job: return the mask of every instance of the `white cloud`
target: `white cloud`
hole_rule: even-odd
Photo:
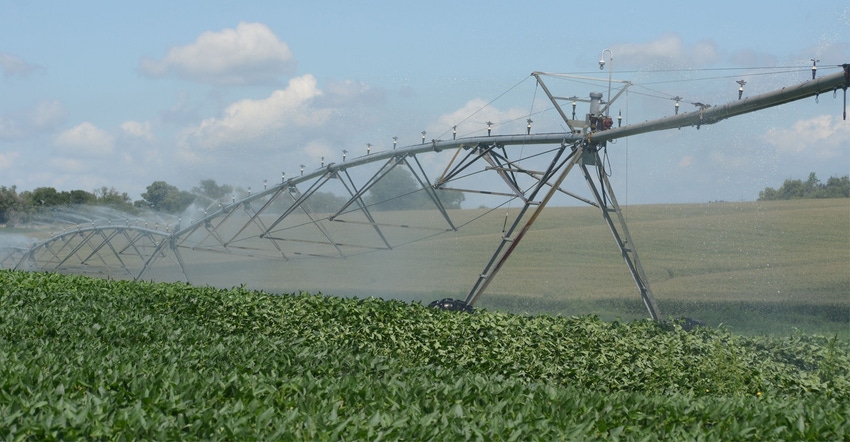
[[[60,173],[67,174],[78,175],[87,171],[90,169],[90,165],[86,162],[70,158],[50,158],[50,166]]]
[[[197,149],[210,150],[225,148],[263,148],[281,144],[281,140],[286,136],[290,142],[297,134],[284,132],[288,129],[320,126],[329,120],[333,110],[326,108],[318,108],[312,105],[313,99],[323,94],[318,88],[316,79],[309,74],[291,79],[287,88],[274,91],[268,98],[256,100],[247,99],[235,102],[227,107],[220,117],[206,119],[197,126],[184,132],[181,137],[180,144],[185,158],[192,158],[190,151]]]
[[[26,112],[27,119],[29,123],[34,129],[41,130],[49,130],[55,128],[65,121],[67,115],[67,111],[63,104],[57,100],[43,101],[36,104],[36,106]]]
[[[654,68],[677,66],[684,66],[688,67],[709,65],[719,60],[719,56],[716,43],[709,41],[702,41],[686,47],[680,35],[674,34],[666,34],[655,40],[645,43],[632,43],[611,46],[615,68],[626,66],[650,66]],[[606,62],[611,54],[605,52]]]
[[[175,104],[168,109],[161,111],[158,118],[165,124],[172,124],[181,125],[193,123],[199,119],[198,115],[198,111],[192,104],[189,94],[184,91],[180,91],[177,96]]]
[[[738,151],[720,150],[718,151],[711,151],[708,155],[708,164],[719,169],[726,172],[724,173],[729,173],[730,171],[751,169],[756,160],[746,151]]]
[[[188,80],[218,85],[232,85],[263,84],[275,82],[282,75],[294,72],[296,62],[289,46],[278,38],[265,24],[241,22],[235,29],[225,29],[219,32],[204,32],[191,44],[172,48],[165,57],[159,60],[144,58],[140,61],[139,70],[146,75],[157,77],[172,74]]]
[[[114,138],[106,132],[100,129],[88,122],[84,122],[58,135],[54,144],[64,152],[71,154],[79,154],[89,156],[94,156],[107,155],[112,153],[114,146]]]
[[[764,52],[760,52],[747,48],[730,54],[729,59],[734,65],[745,66],[775,66],[777,63],[777,57],[773,54]]]
[[[332,150],[326,143],[318,141],[311,141],[306,145],[304,149],[305,153],[314,161],[312,162],[318,163],[323,156],[327,160],[325,164],[331,163],[330,158],[335,155],[338,155],[338,153]]]
[[[25,131],[19,120],[8,116],[0,115],[0,139],[4,139],[8,140],[21,138],[25,135]]]
[[[451,136],[452,127],[457,126],[458,136],[485,135],[487,128],[486,122],[492,122],[492,134],[519,133],[524,133],[526,124],[527,110],[516,108],[501,110],[493,106],[488,106],[486,101],[480,98],[476,98],[466,102],[464,106],[450,113],[440,116],[435,124],[429,126],[426,136],[429,140],[447,132]]]
[[[382,102],[385,100],[385,95],[383,90],[373,88],[369,85],[363,82],[359,82],[350,80],[344,81],[334,81],[330,82],[324,87],[324,91],[322,105],[331,106],[361,105]]]
[[[137,138],[146,141],[150,141],[155,138],[152,132],[150,122],[145,122],[127,121],[121,124],[121,128],[124,132],[126,134],[134,138]]]
[[[771,128],[763,137],[766,141],[775,146],[778,152],[782,154],[812,155],[816,158],[825,159],[837,158],[844,154],[850,141],[850,125],[837,116],[827,115],[822,115],[807,119],[799,120],[789,127]]]
[[[49,132],[54,130],[62,124],[67,116],[67,111],[63,105],[57,100],[50,101],[40,101],[35,106],[5,115],[0,115],[0,139],[20,139],[29,137],[39,132]]]
[[[20,157],[20,153],[16,151],[7,152],[6,153],[0,152],[0,170],[7,169],[11,168],[17,158],[18,159]]]
[[[4,52],[0,52],[0,70],[2,70],[5,77],[18,76],[25,77],[42,68],[40,66],[29,63],[18,57]]]

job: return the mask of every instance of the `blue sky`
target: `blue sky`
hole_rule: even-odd
[[[737,79],[746,79],[746,95],[764,92],[810,79],[810,58],[819,58],[819,76],[837,72],[834,66],[850,62],[850,7],[845,1],[755,2],[642,2],[383,2],[272,1],[0,2],[0,185],[16,185],[19,191],[49,186],[64,190],[112,187],[136,199],[152,181],[163,180],[187,190],[206,178],[245,188],[297,172],[300,163],[315,169],[323,156],[336,161],[343,149],[363,155],[368,142],[377,150],[389,148],[395,135],[402,146],[419,142],[422,129],[437,137],[462,120],[458,135],[482,134],[484,121],[493,120],[499,133],[522,131],[527,114],[547,107],[529,74],[536,70],[608,77],[597,66],[603,49],[611,49],[614,78],[636,83],[612,110],[624,113],[626,125],[671,114],[673,96],[706,103],[721,104],[737,98]],[[850,173],[850,122],[842,120],[842,91],[835,99],[829,94],[703,127],[635,136],[610,146],[612,180],[620,189],[620,202],[630,204],[754,200],[765,186],[777,187],[787,178],[804,179],[813,171],[822,179]],[[564,123],[543,115],[535,124],[535,132],[560,131]],[[585,86],[563,85],[565,95]]]

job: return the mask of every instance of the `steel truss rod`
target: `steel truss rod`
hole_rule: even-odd
[[[308,193],[302,194],[295,185],[290,187],[289,195],[294,201],[292,206],[282,215],[267,229],[259,237],[265,238],[272,234],[272,229],[296,208],[300,208],[310,221],[325,238],[328,244],[332,245],[336,250],[340,257],[344,257],[345,255],[337,242],[322,224],[313,216],[313,212],[307,204],[307,199],[329,180],[333,178],[333,174],[327,173],[320,182],[318,181],[308,189]]]
[[[328,218],[330,221],[341,222],[345,222],[337,218],[352,204],[356,204],[383,243],[387,249],[392,249],[392,247],[372,215],[367,204],[362,200],[363,196],[368,189],[392,170],[397,165],[398,161],[396,157],[394,157],[380,168],[378,172],[370,178],[364,186],[364,188],[358,189],[353,179],[345,169],[344,174],[348,182],[341,178],[340,181],[351,197],[337,212]]]
[[[383,224],[377,223],[369,210],[367,205],[362,199],[362,193],[358,190],[356,185],[347,170],[343,172],[348,181],[348,183],[340,177],[340,181],[348,193],[351,198],[348,202],[349,207],[352,202],[357,205],[359,210],[363,213],[367,220],[366,222],[362,222],[340,219],[337,217],[343,213],[341,209],[329,218],[329,221],[343,223],[355,223],[364,224],[372,226],[376,233],[384,244],[386,249],[391,249],[391,246],[383,234],[380,228]]]
[[[491,165],[490,169],[496,171],[497,173],[514,193],[520,198],[526,201],[523,191],[521,190],[515,174],[513,170],[507,171],[506,172],[507,164],[510,164],[506,157],[500,156],[491,149],[483,156],[484,161]]]
[[[457,147],[457,151],[451,162],[447,167],[445,171],[435,184],[436,187],[440,187],[445,183],[452,180],[462,172],[482,158],[496,147],[496,143],[477,143],[473,144],[462,144]],[[463,159],[453,168],[451,167],[461,150],[468,150]]]
[[[273,239],[281,241],[290,242],[309,244],[320,244],[327,245],[328,243],[324,241],[308,240],[299,239],[291,238],[273,237]],[[385,247],[380,247],[360,245],[355,244],[343,243],[337,243],[333,244],[339,247],[356,248],[370,250],[385,250]],[[368,224],[367,222],[362,224]],[[324,256],[329,256],[327,255],[321,255]]]
[[[345,220],[341,219],[335,219],[334,222],[344,223],[345,224],[362,225],[390,228],[397,228],[428,231],[447,232],[457,230],[451,228],[429,227],[419,226],[408,224],[395,224],[383,223],[368,221]],[[386,247],[382,247],[378,249],[386,249]]]
[[[66,243],[63,235],[54,239],[37,245],[30,249],[22,255],[20,259],[12,269],[19,269],[25,261],[29,261],[35,266],[37,262],[36,254],[40,249],[46,254],[52,255],[52,259],[48,257],[45,261],[45,265],[54,260],[59,261],[63,260],[58,256],[58,251],[54,251],[51,245],[58,241],[62,241],[61,247],[58,248],[63,250]]]
[[[68,245],[69,241],[66,241],[66,236],[71,235],[78,235],[82,236],[82,234],[75,231],[72,233],[63,233],[47,241],[38,244],[34,246],[26,253],[22,256],[20,261],[16,264],[15,269],[19,268],[24,261],[28,260],[35,266],[37,262],[36,254],[39,250],[43,250],[45,254],[52,255],[52,258],[47,258],[45,261],[45,265],[55,260],[60,261],[63,259],[57,254]],[[55,251],[51,245],[61,241],[59,249]]]
[[[249,197],[229,205],[223,206],[219,201],[219,209],[210,214],[205,210],[203,218],[182,230],[176,229],[174,236],[180,238],[178,246],[192,248],[207,242],[208,238],[213,237],[216,242],[225,248],[228,241],[219,235],[218,228],[226,223],[233,214],[238,206],[248,203],[254,199],[263,197],[271,192],[275,194],[268,200],[271,201],[283,188],[283,186],[278,186],[271,189]],[[194,241],[194,245],[190,244],[186,244],[195,232],[200,231],[202,227],[206,232],[202,238]],[[214,226],[213,220],[220,217]],[[220,214],[225,214],[221,218]]]
[[[439,193],[428,179],[427,174],[416,156],[414,154],[413,159],[417,166],[421,174],[421,178],[407,161],[405,162],[419,183],[421,188],[425,189],[427,194],[440,212],[444,219],[449,225],[452,231],[456,231],[457,227],[453,223],[439,197]]]
[[[78,252],[91,238],[96,233],[107,228],[89,227],[63,233],[55,236],[30,248],[22,257],[20,261],[16,264],[14,268],[19,268],[22,263],[27,260],[35,261],[35,254],[40,250],[53,256],[46,262],[58,262],[57,269]],[[124,235],[132,242],[119,252],[115,251],[116,255],[121,254],[136,241],[142,237],[151,237],[155,234],[164,237],[168,237],[161,232],[145,228],[127,226],[129,227],[107,227],[110,229],[124,230]],[[135,240],[130,240],[126,230],[131,230],[138,233]],[[77,246],[72,246],[71,239],[77,236],[83,238]],[[72,249],[65,254],[63,258],[58,255],[67,248]],[[58,249],[54,249],[51,245],[59,243]],[[136,249],[141,258],[142,253]]]
[[[122,230],[122,234],[127,241],[127,243],[118,253],[122,255],[128,255],[128,250],[132,249],[136,256],[143,260],[143,254],[137,246],[136,242],[140,239],[148,236],[148,234],[133,229],[128,227],[128,228]],[[134,232],[134,236],[132,238],[128,232],[129,231]]]
[[[585,203],[589,205],[596,206],[597,206],[597,204],[591,200],[569,191],[561,187],[561,188],[556,189],[560,192],[575,199]],[[534,176],[538,176],[536,171]]]
[[[324,184],[331,178],[327,174],[323,174],[320,179],[316,181],[304,192],[299,191],[296,184],[291,179],[286,185],[286,189],[293,200],[293,203],[274,221],[268,227],[259,237],[263,237],[268,234],[290,214],[299,209],[305,210],[300,206]]]
[[[174,255],[176,261],[180,268],[181,272],[187,283],[191,283],[192,282],[186,271],[186,267],[182,257],[182,255],[177,245],[177,239],[175,236],[171,236],[168,241],[171,250]]]
[[[610,105],[614,103],[622,94],[626,92],[631,83],[627,82],[626,86],[620,89],[616,95],[607,102],[605,104],[600,110],[600,114],[601,113],[607,116],[609,113]]]
[[[20,254],[24,254],[29,249],[22,247],[8,247],[5,252],[0,259],[0,267],[5,268],[9,267],[13,267],[15,263],[20,259],[16,257]]]
[[[268,229],[262,222],[260,215],[270,206],[276,196],[277,197],[283,190],[283,188],[279,188],[272,194],[260,208],[252,214],[251,211],[251,207],[248,201],[246,201],[242,204],[243,210],[251,217],[227,242],[222,244],[226,247],[233,242],[252,224],[259,228],[261,232],[266,232]],[[270,241],[272,245],[278,253],[280,253],[282,258],[286,259],[286,255],[274,241]]]
[[[585,146],[579,144],[570,146],[573,150],[563,160],[561,159],[568,146],[563,143],[553,157],[544,175],[540,177],[528,196],[524,201],[524,205],[509,228],[503,235],[499,245],[472,288],[465,300],[467,305],[474,305],[478,298],[486,289],[528,231],[573,167],[581,157]],[[540,202],[534,201],[540,191],[546,186],[548,182],[559,170],[563,170],[552,184],[549,190]],[[519,230],[516,236],[512,236],[516,232],[522,219],[532,206],[534,207],[528,220]]]
[[[552,94],[540,77],[541,73],[535,72],[532,74],[547,96],[548,97],[559,114],[566,123],[570,129],[571,133],[575,133],[575,129],[572,123],[573,120],[569,119],[562,109],[556,98]]]
[[[222,244],[226,247],[232,243],[238,241],[240,236],[252,225],[259,228],[261,232],[266,232],[266,227],[260,218],[260,215],[265,208],[272,202],[269,200],[258,210],[254,210],[251,206],[250,201],[244,201],[239,205],[244,213],[249,216],[248,221],[242,222],[242,227],[238,230],[226,241]],[[234,206],[232,213],[236,212],[236,208]]]
[[[99,229],[95,228],[91,228],[85,233],[87,233],[77,246],[62,260],[57,264],[55,268],[57,269],[70,259],[71,257],[76,255],[80,250],[84,246],[88,244],[93,236],[97,233]],[[81,231],[80,233],[82,237],[83,236]]]
[[[206,217],[195,224],[190,228],[174,235],[183,239],[180,240],[182,246],[186,246],[191,248],[196,247],[200,244],[205,244],[208,238],[213,237],[218,244],[224,244],[224,239],[219,236],[216,229],[212,224],[212,220],[210,217]],[[201,228],[203,228],[205,233],[199,233],[204,236],[198,240],[194,240],[194,245],[185,245],[195,232],[201,232]],[[216,224],[221,226],[221,223],[225,217]]]
[[[200,242],[205,242],[211,235],[222,247],[227,247],[230,242],[220,235],[219,228],[226,224],[229,219],[236,214],[238,207],[243,206],[243,201],[239,201],[227,206],[222,207],[217,213],[226,213],[213,227],[210,217],[205,218],[203,221],[196,224],[196,228],[200,227],[202,224],[208,233]],[[181,235],[177,232],[175,232],[175,236],[182,236],[187,239],[191,235]],[[188,229],[183,232],[191,232],[195,230],[194,228],[192,229]]]
[[[175,237],[173,236],[165,237],[158,243],[153,251],[143,265],[141,269],[135,278],[135,280],[141,280],[150,268],[156,259],[157,255],[166,256],[162,249],[167,245],[176,253],[177,248],[176,246]],[[189,280],[184,267],[182,260],[183,259],[177,258],[177,263],[182,273],[188,282]]]
[[[536,180],[543,172],[529,171],[520,166],[518,162],[529,158],[521,158],[516,161],[510,160],[504,145],[499,142],[493,142],[488,144],[482,143],[469,146],[464,145],[459,147],[452,160],[453,163],[457,158],[460,149],[468,150],[467,155],[456,165],[452,168],[450,163],[438,182],[433,185],[434,188],[489,195],[516,197],[524,201],[528,200],[517,179],[517,174],[528,175]],[[489,164],[484,170],[491,170],[496,172],[508,186],[512,193],[470,189],[449,188],[444,185],[454,180],[465,170],[479,160],[483,160]],[[548,154],[559,149],[552,149]]]
[[[518,196],[513,193],[490,191],[470,189],[457,188],[449,187],[440,187],[441,190],[451,191],[455,191],[467,193],[474,193],[486,195],[501,196],[515,198]]]
[[[241,250],[256,251],[256,249],[252,249],[236,246],[231,246],[225,249],[200,246],[188,247],[183,245],[183,247],[193,251],[205,252],[251,258],[255,258],[275,260],[288,261],[288,258],[254,254],[252,253],[236,253],[233,249]]]
[[[638,289],[641,297],[652,319],[656,321],[660,319],[659,311],[650,288],[649,283],[639,259],[621,210],[607,176],[602,167],[602,161],[597,152],[586,152],[584,157],[580,163],[580,168],[583,172],[586,181],[596,201],[596,206],[601,209],[602,216],[613,236],[623,258]],[[588,168],[588,162],[596,165],[597,173],[599,180],[599,187],[597,187]],[[616,221],[611,217],[612,213],[616,214]],[[591,156],[591,161],[586,161],[587,156]]]
[[[355,192],[352,196],[335,214],[330,217],[330,220],[334,220],[338,216],[344,212],[350,206],[355,203],[362,204],[362,198],[366,192],[392,171],[396,166],[402,162],[403,156],[393,156],[384,163],[373,176],[369,178],[363,186],[359,189],[357,189],[352,180],[351,184]],[[350,175],[347,175],[350,181],[351,180]]]
[[[99,235],[102,239],[100,244],[93,248],[92,252],[85,258],[81,260],[81,264],[87,264],[87,261],[96,255],[108,268],[110,266],[101,255],[100,252],[104,247],[108,247],[112,252],[119,263],[119,266],[129,272],[126,265],[122,259],[118,251],[114,247],[111,242],[112,238],[118,235],[120,227],[108,235],[104,234],[103,230],[99,230]]]

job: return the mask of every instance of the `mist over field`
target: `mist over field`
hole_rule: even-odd
[[[661,313],[665,317],[692,317],[714,326],[723,325],[743,332],[809,330],[846,333],[850,327],[850,271],[850,238],[847,234],[850,199],[809,200],[669,205],[626,206],[622,209]],[[345,258],[292,255],[287,260],[255,258],[188,249],[181,250],[185,276],[175,260],[161,259],[142,278],[147,280],[182,281],[224,288],[238,286],[278,293],[306,292],[358,298],[376,297],[426,303],[445,297],[464,299],[500,240],[506,217],[514,207],[496,210],[466,209],[452,212],[454,216],[476,220],[456,231],[423,234],[411,228],[387,230],[387,235],[412,238],[410,242],[389,250],[362,250]],[[597,209],[590,207],[554,207],[547,209],[475,307],[533,314],[597,314],[608,319],[634,319],[648,317],[636,288]],[[59,214],[64,223],[84,221],[100,226],[132,224],[173,231],[182,217],[119,219],[116,213],[97,211],[72,215],[62,210]],[[0,234],[0,241],[23,249],[61,227],[40,221],[29,233]],[[120,279],[129,278],[133,275],[92,265],[67,270]],[[423,212],[398,212],[407,222],[429,219]],[[360,235],[362,228],[343,224],[337,234]],[[340,242],[353,242],[353,237],[340,237]]]

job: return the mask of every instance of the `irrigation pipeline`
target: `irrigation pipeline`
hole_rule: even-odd
[[[850,84],[850,64],[842,64],[843,71],[793,86],[754,96],[714,107],[702,106],[698,111],[612,129],[594,132],[591,136],[593,142],[601,142],[638,134],[661,130],[679,128],[689,126],[696,126],[698,130],[701,125],[713,124],[731,117],[768,108],[777,106],[812,96],[816,97],[825,92],[836,92],[840,87],[844,92],[844,117],[846,121],[846,90]]]
[[[593,132],[588,135],[566,132],[465,137],[448,140],[433,139],[427,142],[369,154],[340,163],[330,163],[314,171],[285,181],[263,192],[256,193],[244,200],[233,203],[238,204],[262,197],[277,191],[279,187],[294,185],[312,180],[324,175],[378,161],[403,156],[414,155],[426,152],[439,152],[447,150],[497,144],[501,146],[520,145],[573,143],[585,140],[596,143],[654,131],[712,124],[731,117],[776,106],[842,88],[845,92],[850,83],[850,64],[843,64],[840,72],[796,85],[722,105],[712,107],[706,106],[695,112],[687,112],[672,116],[631,125]],[[206,217],[212,220],[218,213],[212,213]]]

